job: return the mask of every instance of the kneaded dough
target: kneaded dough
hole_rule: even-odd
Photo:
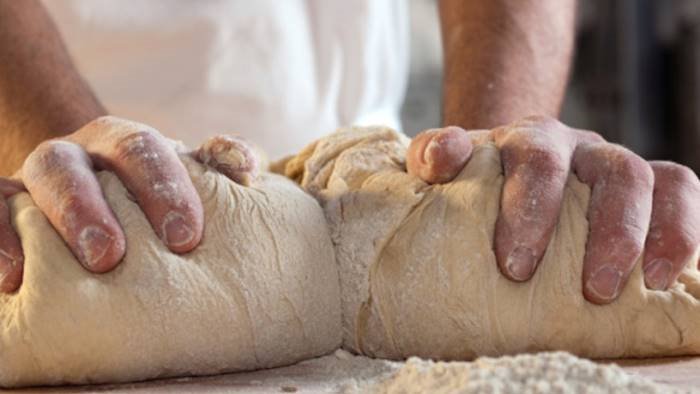
[[[132,381],[159,377],[206,374],[281,366],[337,350],[341,342],[338,276],[331,242],[322,211],[317,202],[294,183],[278,175],[263,174],[253,187],[242,187],[183,156],[204,205],[205,232],[202,244],[193,252],[185,255],[172,254],[160,241],[136,203],[113,174],[104,172],[98,176],[108,201],[122,225],[127,238],[127,256],[113,272],[95,276],[83,269],[27,194],[18,195],[10,201],[13,219],[25,252],[24,282],[18,293],[0,296],[0,386],[11,386]]]
[[[561,216],[548,249],[532,281],[514,284],[500,275],[491,246],[503,179],[498,150],[491,144],[479,145],[462,173],[450,184],[430,186],[405,172],[406,137],[387,128],[346,128],[312,144],[284,164],[285,172],[321,203],[281,176],[264,172],[252,187],[242,187],[183,156],[205,208],[205,234],[202,244],[188,255],[171,254],[154,233],[140,209],[114,175],[104,172],[98,175],[108,201],[123,226],[127,239],[127,254],[120,266],[108,274],[92,275],[82,268],[28,195],[22,193],[10,200],[13,220],[25,250],[24,282],[18,293],[0,296],[0,386],[11,386],[132,381],[160,377],[207,374],[282,366],[330,352],[340,346],[371,357],[402,359],[412,356],[451,360],[546,350],[566,350],[588,358],[700,354],[700,273],[690,263],[677,283],[667,293],[645,290],[639,263],[619,300],[604,307],[585,302],[581,292],[581,270],[588,228],[586,217],[590,190],[573,176],[568,180]]]
[[[286,164],[286,173],[319,199],[325,211],[335,247],[341,282],[344,347],[371,357],[400,359],[412,356],[448,360],[465,360],[484,355],[489,356],[548,350],[566,350],[587,358],[640,357],[700,354],[700,276],[692,258],[677,284],[665,292],[646,290],[639,261],[619,299],[608,306],[596,306],[583,299],[581,277],[588,227],[586,219],[590,190],[572,175],[567,182],[560,219],[546,253],[532,280],[524,283],[509,282],[499,271],[492,248],[503,179],[499,151],[491,144],[479,145],[462,173],[449,184],[430,186],[405,172],[404,160],[408,139],[388,128],[347,128],[313,143]]]

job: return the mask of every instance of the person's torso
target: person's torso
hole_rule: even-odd
[[[194,146],[208,136],[233,131],[259,144],[273,157],[294,152],[307,143],[341,125],[379,123],[399,127],[398,112],[403,98],[408,72],[408,28],[406,4],[401,0],[357,0],[346,2],[319,0],[252,1],[240,0],[209,0],[194,2],[187,0],[147,0],[124,2],[109,0],[44,1],[62,34],[79,70],[111,113],[152,125],[168,136]]]

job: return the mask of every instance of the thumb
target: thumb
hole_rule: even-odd
[[[412,141],[408,149],[406,161],[408,173],[418,177],[430,184],[449,182],[459,174],[471,156],[473,145],[470,134],[458,126],[449,126],[444,128],[430,129],[419,133]]]
[[[208,139],[193,155],[195,159],[204,164],[212,167],[230,179],[239,184],[244,186],[248,186],[254,181],[257,176],[261,166],[259,154],[248,142],[237,136],[225,135],[220,135]]]

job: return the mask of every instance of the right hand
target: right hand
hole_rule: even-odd
[[[185,253],[195,249],[202,237],[204,224],[202,203],[183,164],[179,159],[177,145],[146,125],[114,117],[107,116],[96,119],[68,136],[43,142],[27,158],[15,179],[0,179],[0,292],[8,293],[17,290],[21,284],[24,258],[20,241],[11,224],[10,213],[6,199],[21,191],[28,191],[35,202],[84,267],[91,272],[100,273],[110,271],[118,265],[126,251],[126,239],[118,221],[105,199],[94,172],[98,170],[108,170],[116,174],[138,203],[156,233],[170,250],[176,253]],[[248,182],[257,173],[257,158],[246,143],[234,137],[214,137],[191,156],[222,171],[225,175],[240,183]],[[234,158],[235,164],[225,158]]]
[[[700,182],[692,170],[671,162],[648,162],[621,146],[609,143],[593,132],[570,128],[551,118],[536,115],[496,129],[468,132],[455,126],[425,131],[413,139],[407,155],[408,171],[429,183],[444,183],[455,177],[469,160],[473,145],[491,140],[499,149],[504,172],[504,182],[494,240],[494,250],[501,273],[513,281],[525,281],[531,278],[548,245],[558,220],[566,182],[571,170],[592,189],[588,214],[589,230],[582,276],[584,297],[593,303],[606,305],[618,297],[643,250],[645,251],[642,263],[646,286],[653,290],[666,290],[677,278],[700,244],[700,207],[697,203],[700,192]]]

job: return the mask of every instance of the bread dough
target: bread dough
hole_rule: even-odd
[[[593,305],[582,297],[581,272],[588,230],[586,217],[590,190],[573,176],[568,179],[558,225],[538,270],[530,281],[521,284],[507,280],[499,271],[492,248],[503,180],[499,152],[491,143],[478,146],[461,174],[449,184],[429,186],[406,173],[403,162],[408,141],[396,132],[385,128],[344,129],[311,145],[286,164],[287,173],[322,202],[334,241],[341,282],[344,341],[345,348],[373,357],[400,359],[412,356],[448,360],[465,360],[484,355],[490,356],[549,350],[564,350],[591,358],[663,356],[700,353],[700,276],[694,264],[689,264],[678,282],[667,292],[646,290],[639,261],[619,299],[608,306]]]
[[[206,374],[281,366],[337,350],[341,339],[338,277],[332,247],[323,213],[315,200],[290,181],[278,175],[263,174],[253,187],[245,188],[183,157],[204,204],[205,232],[202,244],[186,256],[170,253],[152,230],[148,221],[114,174],[103,172],[98,175],[108,201],[122,225],[127,238],[127,256],[113,272],[95,276],[83,269],[26,193],[10,200],[14,223],[22,241],[26,262],[22,287],[16,294],[0,296],[0,386],[133,381],[159,377]]]
[[[343,343],[346,348],[373,357],[400,359],[412,356],[452,360],[544,350],[567,350],[586,357],[613,357],[700,354],[700,273],[690,264],[669,292],[646,291],[639,263],[619,300],[604,307],[585,302],[581,290],[581,271],[587,233],[588,188],[570,176],[560,219],[546,254],[532,281],[514,284],[500,275],[491,247],[503,180],[498,150],[490,143],[477,147],[464,171],[450,184],[430,186],[404,172],[404,160],[408,139],[387,128],[350,128],[315,142],[286,163],[284,171],[323,205],[283,177],[264,172],[252,187],[242,187],[183,156],[204,205],[206,227],[202,244],[188,255],[172,255],[155,235],[143,214],[116,177],[106,171],[98,175],[106,196],[126,232],[128,253],[119,267],[108,274],[92,275],[82,268],[27,194],[20,194],[9,201],[25,253],[24,283],[18,293],[0,296],[0,386],[131,381],[158,377],[207,374],[279,366],[331,352]]]

